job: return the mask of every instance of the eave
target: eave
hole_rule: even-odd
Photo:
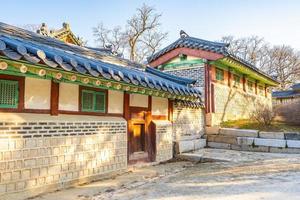
[[[230,68],[236,70],[258,81],[266,84],[270,86],[278,86],[279,84],[279,82],[273,79],[261,72],[250,68],[242,63],[237,61],[234,59],[230,57],[225,57],[214,61],[210,61],[209,63],[215,65],[229,69],[227,68]]]
[[[15,61],[2,56],[0,56],[0,74],[4,74],[22,76],[32,77],[36,78],[52,80],[56,82],[63,82],[105,89],[122,91],[127,92],[166,98],[172,99],[176,99],[192,101],[198,101],[199,97],[194,96],[190,95],[178,95],[170,93],[170,92],[153,89],[147,87],[139,86],[120,81],[117,81],[113,79],[106,79],[103,77],[96,77],[86,74],[79,74],[72,71],[66,71],[59,68],[50,68],[45,65],[41,64],[32,64],[26,61],[21,60],[19,61]]]

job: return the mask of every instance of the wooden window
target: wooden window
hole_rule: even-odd
[[[105,113],[107,108],[106,109],[107,101],[107,93],[104,91],[98,91],[90,89],[82,89],[81,92],[81,111],[86,112],[92,112]]]
[[[258,91],[259,95],[265,96],[264,95],[264,87],[260,85],[258,87]]]
[[[216,69],[216,80],[220,81],[224,81],[224,70],[217,68]]]
[[[12,108],[16,109],[18,108],[19,98],[19,82],[14,80],[0,80],[0,108]]]
[[[183,54],[181,54],[179,55],[180,61],[184,61],[187,60],[187,55]]]
[[[254,83],[250,81],[247,81],[247,84],[249,93],[254,93]]]
[[[240,85],[240,76],[236,75],[233,75],[234,84],[232,85],[235,87],[239,87]]]

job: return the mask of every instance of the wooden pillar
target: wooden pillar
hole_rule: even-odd
[[[228,86],[231,87],[231,81],[232,73],[230,72],[230,68],[228,71]]]
[[[258,92],[258,88],[257,79],[255,82],[255,93],[257,96]]]
[[[175,101],[168,99],[168,120],[172,122],[173,120],[173,102]]]
[[[58,115],[59,99],[59,83],[55,82],[52,79],[51,84],[51,96],[50,111],[50,115]]]
[[[246,76],[244,74],[242,78],[243,86],[243,91],[246,92]]]
[[[210,66],[207,64],[205,64],[205,109],[206,113],[210,113],[211,109],[210,111],[210,90],[211,82],[210,84],[211,79],[210,77],[211,75],[210,70]]]
[[[130,124],[129,122],[130,118],[130,114],[129,105],[130,96],[129,94],[125,92],[124,94],[123,105],[123,116],[124,118],[127,122],[127,161],[129,161],[130,147],[130,135],[129,131],[130,127],[129,128]]]

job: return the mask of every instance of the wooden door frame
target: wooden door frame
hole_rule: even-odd
[[[130,141],[131,125],[131,115],[132,111],[144,111],[145,113],[145,140],[146,138],[145,145],[145,149],[148,153],[148,161],[151,162],[155,161],[156,149],[156,140],[155,133],[151,127],[152,115],[152,97],[148,95],[148,107],[131,107],[130,104],[130,94],[125,92],[124,95],[124,111],[123,116],[127,122],[127,160],[129,163],[130,147]]]

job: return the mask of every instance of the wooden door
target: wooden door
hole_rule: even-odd
[[[147,108],[143,108],[131,107],[130,110],[130,120],[128,120],[129,142],[129,162],[134,163],[138,161],[147,161],[149,160],[149,156],[147,148],[147,129],[146,118]]]

